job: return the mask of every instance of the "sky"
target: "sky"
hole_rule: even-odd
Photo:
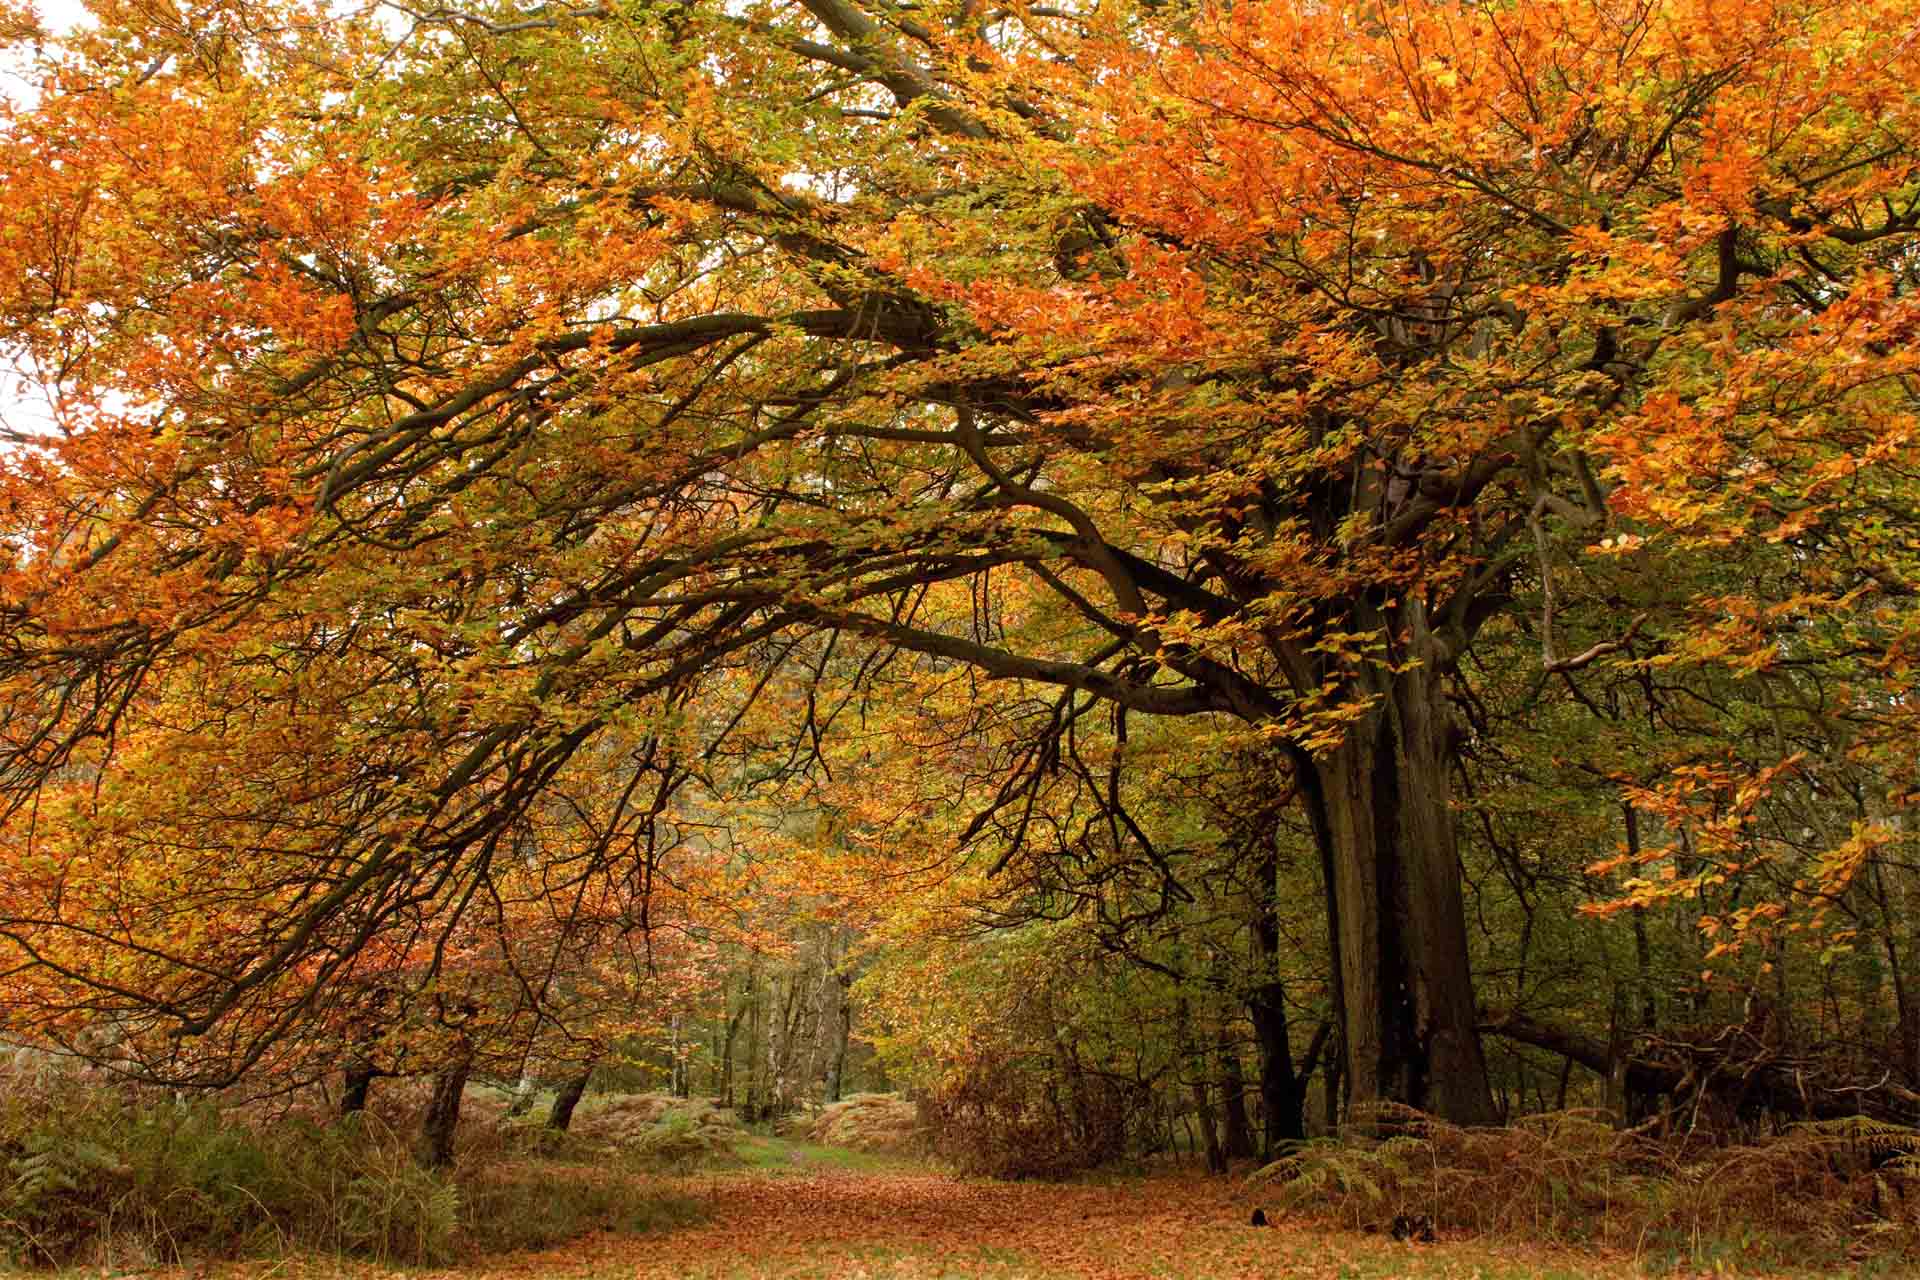
[[[45,434],[52,429],[53,418],[45,391],[33,384],[25,375],[17,353],[0,344],[0,451],[7,449],[7,438]],[[30,46],[14,50],[0,49],[0,99],[16,110],[32,106],[35,96],[31,82],[21,74],[33,52]],[[90,19],[82,0],[29,0],[39,17],[41,29],[51,34],[61,34]],[[350,7],[343,2],[338,8]]]
[[[51,426],[51,417],[44,393],[24,380],[15,354],[0,348],[0,431],[9,434],[41,434]],[[16,109],[31,106],[35,96],[30,83],[20,75],[24,58],[30,55],[30,49],[16,51],[0,50],[0,96]],[[51,33],[64,33],[86,17],[84,6],[77,0],[32,0],[42,28]]]

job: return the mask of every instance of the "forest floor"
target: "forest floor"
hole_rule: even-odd
[[[1400,1243],[1381,1232],[1341,1231],[1281,1217],[1267,1229],[1247,1225],[1258,1197],[1233,1181],[1176,1173],[1078,1184],[998,1183],[959,1179],[909,1162],[758,1136],[743,1143],[740,1169],[635,1175],[670,1209],[651,1227],[639,1222],[599,1231],[555,1249],[498,1256],[446,1270],[394,1269],[316,1257],[198,1267],[167,1273],[175,1280],[617,1280],[801,1280],[939,1280],[1085,1277],[1091,1280],[1227,1280],[1238,1277],[1473,1278],[1480,1280],[1675,1275],[1671,1264],[1652,1254],[1639,1258],[1443,1237],[1433,1244]],[[1679,1274],[1741,1274],[1737,1255],[1711,1265]]]

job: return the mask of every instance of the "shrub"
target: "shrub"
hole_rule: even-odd
[[[1372,1108],[1338,1138],[1315,1140],[1251,1176],[1251,1183],[1272,1185],[1285,1206],[1330,1216],[1355,1229],[1374,1227],[1400,1213],[1428,1215],[1440,1228],[1669,1253],[1680,1260],[1730,1241],[1743,1253],[1803,1263],[1809,1255],[1875,1254],[1913,1257],[1920,1223],[1920,1131],[1858,1118],[1799,1125],[1758,1144],[1696,1150],[1617,1130],[1598,1112],[1562,1112],[1528,1117],[1500,1128],[1462,1128],[1391,1103]]]
[[[895,1093],[859,1093],[827,1106],[805,1127],[804,1136],[814,1143],[851,1149],[876,1154],[911,1154],[925,1147],[925,1138],[917,1106]]]
[[[681,1167],[700,1162],[732,1160],[736,1145],[746,1134],[735,1114],[704,1099],[682,1099],[662,1094],[603,1095],[591,1111],[583,1111],[574,1121],[574,1129],[583,1140],[606,1143],[622,1150],[640,1163]]]
[[[1044,1069],[1034,1070],[983,1055],[963,1074],[928,1097],[921,1105],[922,1127],[932,1136],[933,1150],[963,1174],[1011,1179],[1060,1179],[1125,1155],[1132,1121],[1145,1103],[1145,1092],[1109,1077],[1085,1075],[1072,1082],[1060,1082]]]
[[[475,1118],[462,1124],[462,1161],[451,1174],[425,1170],[414,1161],[410,1139],[419,1121],[397,1088],[376,1112],[322,1120],[249,1108],[237,1112],[69,1075],[38,1080],[0,1079],[0,1258],[33,1265],[85,1262],[146,1268],[202,1257],[258,1256],[299,1248],[340,1252],[391,1264],[444,1264],[461,1253],[552,1244],[588,1229],[642,1230],[688,1219],[690,1206],[576,1167],[561,1175],[551,1154],[530,1164],[518,1152],[536,1145],[599,1155],[604,1148]]]

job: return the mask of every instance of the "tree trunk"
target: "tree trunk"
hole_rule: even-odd
[[[1053,1046],[1057,1078],[1066,1086],[1069,1105],[1071,1109],[1070,1122],[1065,1126],[1084,1150],[1091,1147],[1093,1140],[1093,1123],[1084,1074],[1076,1052],[1060,1037],[1056,1025]]]
[[[1203,1076],[1198,1076],[1190,1083],[1195,1107],[1195,1116],[1203,1139],[1208,1173],[1213,1174],[1225,1174],[1228,1170],[1227,1162],[1221,1146],[1214,1114],[1210,1102],[1208,1085]]]
[[[434,1168],[444,1168],[453,1162],[455,1136],[464,1090],[472,1063],[471,1056],[461,1058],[434,1077],[433,1089],[423,1118],[419,1155],[422,1163]]]
[[[1279,865],[1276,847],[1269,838],[1255,871],[1259,895],[1253,929],[1260,982],[1249,995],[1247,1007],[1258,1047],[1261,1096],[1265,1120],[1262,1160],[1270,1162],[1284,1143],[1303,1140],[1306,1135],[1304,1118],[1306,1073],[1296,1074],[1292,1060],[1284,988],[1276,973],[1281,949],[1277,898]]]
[[[734,1081],[735,1077],[734,1050],[742,1020],[747,1010],[747,997],[743,995],[742,1003],[728,1018],[719,1055],[720,1073],[718,1105],[731,1109],[735,1104]]]
[[[548,1128],[557,1131],[566,1131],[569,1127],[576,1108],[586,1092],[593,1070],[593,1064],[589,1063],[567,1082],[557,1094],[548,1119]]]
[[[371,1084],[377,1073],[371,1065],[361,1060],[353,1060],[346,1066],[342,1100],[340,1110],[343,1116],[363,1111],[367,1103]]]
[[[804,986],[805,980],[804,971],[796,969],[790,976],[784,1001],[770,1030],[769,1047],[770,1096],[768,1110],[770,1116],[784,1115],[790,1109],[795,1091],[793,1087],[794,1069],[806,1012],[811,1002],[805,997]]]
[[[687,1052],[682,1039],[682,1028],[680,1015],[674,1014],[670,1021],[671,1032],[669,1070],[670,1092],[673,1097],[683,1099],[689,1097],[690,1087]]]
[[[1255,1156],[1255,1148],[1245,1102],[1246,1087],[1238,1051],[1223,1026],[1218,1035],[1216,1045],[1220,1066],[1220,1081],[1225,1121],[1224,1145],[1226,1157],[1245,1159]]]
[[[826,1080],[826,1099],[829,1103],[841,1101],[844,1084],[845,1068],[849,1050],[852,1012],[849,995],[850,979],[847,974],[836,972],[833,976],[838,1002],[834,1044]]]
[[[1337,910],[1335,954],[1343,1019],[1344,1066],[1350,1104],[1392,1099],[1460,1123],[1490,1123],[1495,1115],[1476,1024],[1461,882],[1451,815],[1446,713],[1436,662],[1438,645],[1416,624],[1405,638],[1416,661],[1395,674],[1376,673],[1373,706],[1352,721],[1341,744],[1313,758],[1302,777],[1311,818],[1330,873],[1330,895]],[[1401,616],[1420,624],[1419,610],[1410,604]]]
[[[763,1005],[755,976],[750,970],[749,980],[752,987],[750,1001],[747,1011],[747,1065],[748,1069],[743,1114],[749,1124],[759,1121],[762,1096],[762,1034]]]
[[[1221,1174],[1227,1172],[1226,1158],[1221,1148],[1215,1118],[1209,1098],[1207,1056],[1204,1051],[1197,1051],[1191,1032],[1190,1008],[1185,997],[1176,997],[1174,1012],[1176,1049],[1180,1068],[1190,1075],[1189,1085],[1194,1104],[1193,1116],[1201,1131],[1209,1174]],[[1056,1052],[1060,1051],[1061,1043],[1056,1037]]]
[[[515,1089],[512,1101],[506,1113],[509,1118],[518,1118],[527,1114],[531,1109],[537,1092],[538,1082],[531,1071],[523,1070]]]

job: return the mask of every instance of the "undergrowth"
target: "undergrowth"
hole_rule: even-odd
[[[344,1118],[235,1114],[210,1104],[66,1077],[49,1080],[10,1079],[0,1101],[0,1259],[18,1265],[87,1264],[137,1269],[203,1258],[279,1256],[296,1252],[335,1252],[391,1264],[440,1264],[466,1256],[556,1244],[592,1229],[639,1231],[690,1221],[694,1205],[597,1171],[605,1148],[539,1128],[482,1122],[463,1126],[460,1161],[452,1172],[427,1171],[413,1159],[413,1118],[391,1108]]]
[[[694,1168],[737,1163],[736,1146],[748,1135],[733,1112],[704,1099],[680,1099],[667,1094],[647,1093],[605,1096],[575,1118],[574,1129],[583,1138],[618,1150],[628,1167],[644,1170],[685,1171]]]
[[[1679,1264],[1732,1251],[1749,1259],[1803,1264],[1812,1257],[1920,1260],[1920,1131],[1858,1117],[1807,1123],[1753,1145],[1695,1148],[1617,1130],[1597,1112],[1563,1112],[1527,1117],[1501,1128],[1463,1128],[1403,1107],[1382,1104],[1336,1138],[1313,1141],[1252,1175],[1253,1186],[1269,1186],[1284,1207],[1333,1217],[1352,1229],[1374,1229],[1401,1215],[1428,1216],[1438,1228],[1564,1244],[1628,1249],[1637,1255]]]
[[[926,1149],[927,1139],[916,1105],[896,1093],[858,1093],[828,1105],[806,1125],[804,1136],[814,1144],[884,1155],[907,1156]]]

